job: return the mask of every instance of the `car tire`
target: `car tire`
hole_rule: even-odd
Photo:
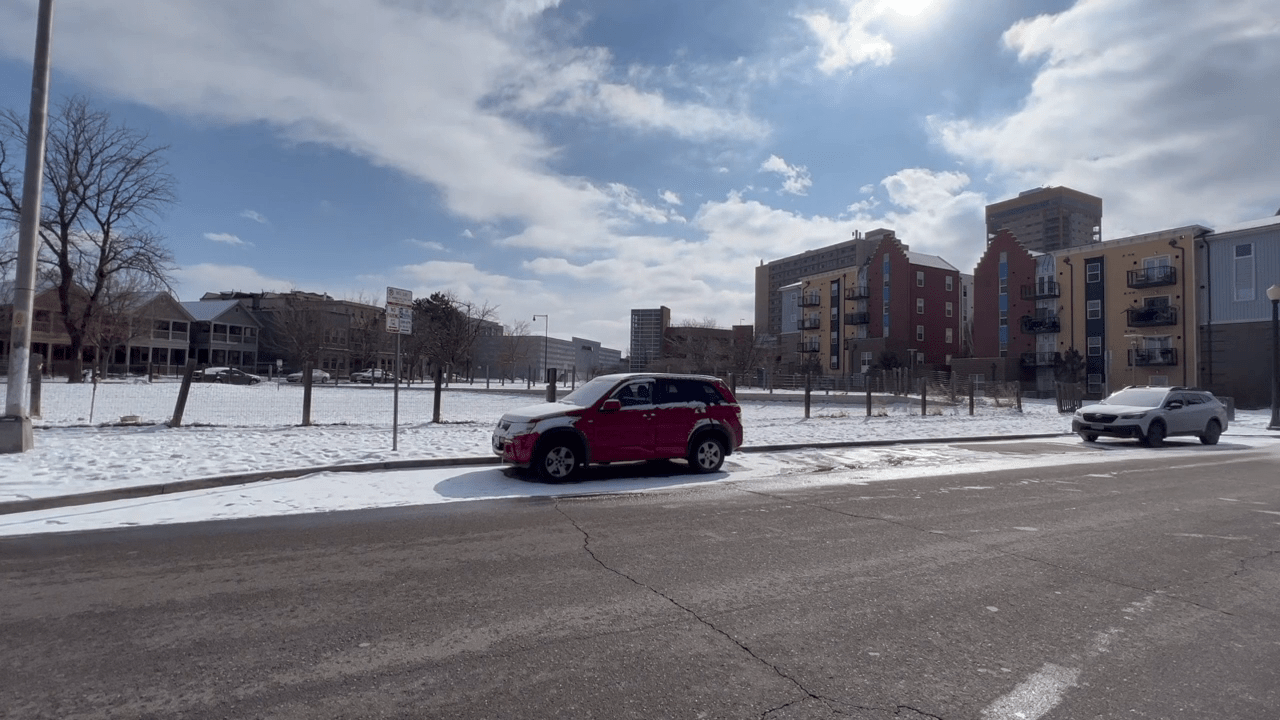
[[[1097,433],[1083,432],[1079,433],[1079,434],[1083,441],[1091,443],[1096,441],[1098,437]]]
[[[543,447],[535,457],[534,464],[537,474],[544,481],[554,483],[567,482],[577,475],[582,463],[581,452],[576,444],[563,440],[552,440]]]
[[[1222,431],[1221,426],[1218,420],[1214,419],[1209,421],[1204,432],[1200,437],[1200,441],[1205,445],[1213,445],[1217,444]]]
[[[699,473],[712,473],[720,470],[725,458],[725,445],[719,438],[708,434],[696,438],[690,449],[687,460],[692,471]]]
[[[1162,446],[1166,435],[1166,428],[1163,421],[1155,420],[1149,426],[1146,434],[1142,440],[1143,444],[1153,448]]]

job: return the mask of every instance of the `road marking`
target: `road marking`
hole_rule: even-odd
[[[1171,536],[1180,537],[1217,539],[1238,541],[1249,540],[1253,538],[1245,536],[1225,536],[1185,533],[1170,533]]]
[[[991,720],[1036,720],[1052,710],[1062,699],[1067,689],[1074,687],[1079,674],[1078,670],[1047,663],[1037,672],[1015,687],[1013,691],[998,699],[982,711],[982,717]]]

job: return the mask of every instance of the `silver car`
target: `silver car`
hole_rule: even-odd
[[[1085,406],[1074,413],[1071,429],[1087,442],[1092,442],[1101,436],[1136,438],[1145,445],[1158,448],[1167,436],[1198,436],[1202,443],[1208,445],[1216,444],[1228,425],[1226,406],[1208,391],[1178,387],[1156,386],[1132,386],[1116,392],[1095,404]]]

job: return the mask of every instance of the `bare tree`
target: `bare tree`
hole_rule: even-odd
[[[695,321],[685,321],[674,324],[667,329],[666,348],[662,359],[650,365],[658,371],[713,374],[728,371],[732,364],[731,336],[710,317]]]
[[[477,304],[459,300],[450,292],[436,292],[425,298],[415,299],[413,310],[413,335],[416,349],[424,360],[436,369],[435,391],[437,400],[433,421],[440,422],[438,398],[441,388],[443,370],[469,366],[473,347],[483,331],[486,323],[492,323],[497,309],[485,303]]]
[[[521,320],[514,323],[507,329],[498,350],[497,358],[500,376],[505,379],[514,380],[516,371],[529,365],[535,353],[535,339],[530,334],[530,322]]]
[[[66,332],[69,338],[72,367],[70,382],[80,382],[83,352],[116,278],[125,275],[147,278],[167,290],[171,285],[172,256],[151,224],[174,199],[175,180],[165,172],[163,153],[167,148],[148,146],[146,135],[122,126],[114,126],[108,113],[91,109],[86,98],[68,98],[49,122],[46,145],[44,206],[41,213],[39,266],[42,277],[56,288]],[[0,111],[0,222],[16,225],[20,218],[22,169],[15,163],[25,154],[26,125],[22,116],[11,110]]]
[[[333,314],[320,303],[295,293],[282,295],[269,309],[264,308],[259,315],[264,325],[260,340],[262,348],[271,356],[284,360],[289,367],[301,367],[305,362],[316,363],[320,356],[321,347],[335,329],[329,316]]]

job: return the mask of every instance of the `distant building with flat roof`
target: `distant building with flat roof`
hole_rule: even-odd
[[[1014,198],[986,206],[987,244],[1002,230],[1008,230],[1028,252],[1050,252],[1101,242],[1102,199],[1070,188],[1058,186],[1024,191]]]

